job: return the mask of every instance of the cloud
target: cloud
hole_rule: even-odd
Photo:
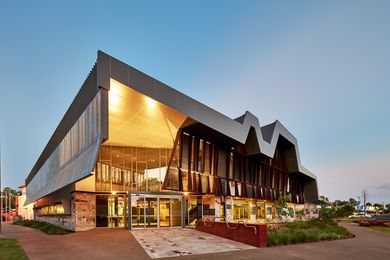
[[[384,184],[377,186],[371,188],[371,189],[376,190],[390,190],[390,183],[385,183],[387,184]]]

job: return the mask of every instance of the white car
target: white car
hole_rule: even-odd
[[[361,213],[358,213],[348,216],[348,218],[372,218],[372,216],[368,214]]]

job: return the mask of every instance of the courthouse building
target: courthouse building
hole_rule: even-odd
[[[34,203],[34,219],[47,221],[74,231],[88,230],[95,227],[142,228],[181,227],[194,225],[196,219],[207,219],[219,221],[235,221],[239,220],[255,223],[262,223],[268,218],[276,218],[273,203],[280,195],[291,195],[289,207],[292,214],[297,210],[304,209],[306,213],[315,214],[318,197],[316,177],[301,165],[296,138],[278,121],[261,127],[257,117],[248,112],[234,120],[124,63],[100,51],[96,63],[26,179],[27,195],[26,204]]]

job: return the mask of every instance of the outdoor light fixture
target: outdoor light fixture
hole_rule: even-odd
[[[115,84],[111,84],[110,86],[109,95],[110,104],[114,105],[118,105],[118,104],[120,100],[120,92],[121,92],[119,88],[120,87]]]
[[[154,108],[156,105],[156,101],[153,99],[149,97],[146,97],[146,101],[148,109],[149,108]]]

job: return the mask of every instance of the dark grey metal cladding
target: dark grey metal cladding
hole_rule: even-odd
[[[137,91],[158,101],[183,114],[205,126],[241,144],[247,145],[252,153],[260,153],[272,158],[274,154],[280,136],[282,136],[292,144],[295,148],[290,152],[294,153],[295,168],[300,172],[310,178],[315,180],[316,176],[302,166],[300,162],[298,146],[296,138],[278,121],[270,125],[261,128],[258,118],[248,111],[238,119],[234,120],[220,113],[138,70],[98,50],[98,57],[97,62],[51,138],[30,173],[26,180],[26,185],[30,182],[34,176],[71,128],[88,105],[98,92],[100,87],[103,89],[102,108],[102,138],[108,138],[108,91],[110,88],[110,78],[130,87]]]
[[[164,104],[198,122],[242,144],[247,144],[250,149],[253,153],[261,153],[271,158],[273,158],[279,137],[282,136],[290,142],[294,147],[296,161],[295,166],[302,173],[310,177],[316,179],[315,175],[303,167],[300,163],[298,144],[296,139],[278,120],[272,124],[261,128],[258,118],[248,111],[242,116],[234,120],[220,113],[182,93],[130,66],[108,55],[103,52],[99,51],[98,56],[98,63],[101,61],[105,63],[104,68],[109,68],[109,72],[106,76],[132,88],[137,91],[158,101]],[[110,79],[105,79],[101,81],[107,82]]]

